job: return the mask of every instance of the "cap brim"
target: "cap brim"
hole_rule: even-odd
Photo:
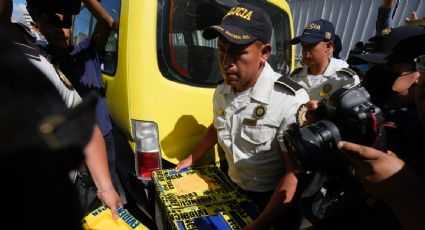
[[[304,43],[317,43],[323,40],[320,36],[320,38],[318,37],[302,35],[297,37],[296,37],[291,40],[291,44],[295,45],[296,44],[303,42]]]
[[[203,33],[203,37],[208,40],[210,40],[216,38],[221,35],[222,36],[227,40],[232,43],[237,44],[248,44],[258,39],[250,34],[241,29],[240,28],[228,25],[215,25],[204,29]]]
[[[381,64],[385,64],[389,61],[385,59],[387,55],[382,53],[370,53],[366,54],[355,54],[349,57],[350,58],[346,61],[351,65],[355,65],[368,63]]]

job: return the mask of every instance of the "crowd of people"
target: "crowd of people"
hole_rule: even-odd
[[[218,58],[224,81],[216,87],[213,99],[213,121],[198,145],[186,158],[177,164],[176,171],[194,165],[217,143],[223,150],[229,166],[228,176],[259,208],[259,216],[243,229],[299,229],[303,217],[311,222],[311,229],[425,229],[425,168],[425,155],[421,154],[421,145],[425,139],[425,26],[393,26],[391,21],[399,1],[383,0],[376,24],[376,36],[369,39],[369,46],[358,47],[345,62],[337,55],[343,46],[332,22],[322,19],[310,21],[301,35],[291,39],[291,45],[301,44],[303,66],[293,71],[290,76],[281,76],[267,62],[271,52],[272,21],[263,9],[247,3],[242,3],[229,10],[220,23],[203,29],[203,37],[208,40],[218,38]],[[14,197],[12,206],[42,205],[38,197],[51,201],[44,210],[59,220],[69,222],[63,228],[78,229],[81,218],[102,203],[111,209],[114,218],[118,218],[117,207],[125,205],[125,194],[115,168],[115,152],[112,129],[101,78],[102,53],[110,31],[117,24],[97,0],[82,0],[84,4],[97,19],[93,36],[71,46],[71,14],[61,11],[54,12],[46,1],[27,0],[27,7],[37,31],[46,38],[48,46],[38,47],[34,38],[22,25],[11,22],[13,2],[9,0],[0,0],[1,71],[17,77],[5,78],[0,87],[5,109],[0,113],[2,127],[0,137],[8,142],[0,146],[3,178],[11,184],[15,184],[20,192],[3,190],[5,197]],[[334,92],[363,86],[369,93],[370,102],[381,108],[386,127],[374,123],[373,128],[388,128],[383,134],[376,132],[376,140],[384,140],[385,146],[379,149],[344,140],[332,144],[348,163],[347,173],[336,174],[332,171],[301,172],[299,164],[281,138],[292,123],[303,128],[325,117],[318,111],[320,106],[329,102]],[[46,167],[44,174],[27,180],[28,185],[16,182],[27,176],[26,170],[36,170],[35,164]],[[362,73],[354,71],[350,66],[367,66]],[[25,69],[12,65],[10,61],[19,61]],[[59,209],[66,209],[67,215],[56,216]],[[49,188],[48,180],[58,181],[53,188]],[[34,115],[29,119],[22,116],[30,112]],[[40,218],[40,213],[26,217]],[[356,192],[352,200],[345,198]],[[12,53],[17,47],[22,53]],[[74,172],[70,181],[68,172]],[[38,196],[28,200],[27,195]],[[249,16],[239,13],[248,12]]]

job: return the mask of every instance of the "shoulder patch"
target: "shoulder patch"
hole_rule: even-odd
[[[338,72],[337,70],[337,74],[341,74],[348,77],[353,77],[357,75],[357,73],[353,70],[349,68],[344,68],[340,69]]]
[[[279,84],[279,85],[283,86],[288,89],[294,94],[299,90],[302,89],[302,86],[301,86],[296,82],[289,78],[288,77],[282,76],[276,82],[275,80],[275,84]]]
[[[304,69],[301,67],[297,68],[290,74],[290,77],[294,77],[294,76],[299,73]]]
[[[74,88],[72,84],[68,79],[62,72],[58,67],[54,66],[55,72],[56,70],[57,75],[59,78],[63,83],[69,90],[74,90]]]

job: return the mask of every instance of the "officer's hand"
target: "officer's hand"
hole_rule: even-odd
[[[192,154],[190,154],[187,158],[179,162],[176,167],[176,172],[178,172],[182,169],[193,165],[192,156]]]
[[[298,117],[299,122],[302,126],[314,123],[321,119],[325,117],[326,108],[324,104],[317,100],[310,100],[310,101],[300,107],[299,111],[297,112],[297,116],[301,116],[302,117]],[[300,110],[305,110],[304,112]]]
[[[261,224],[257,221],[257,219],[252,222],[246,225],[243,229],[244,230],[260,230],[265,229],[265,226]]]
[[[410,19],[409,17],[405,18],[405,24],[408,25],[410,24],[408,23],[418,20],[416,11],[412,11],[410,15]]]
[[[119,205],[122,209],[123,206],[122,201],[115,189],[111,188],[112,189],[99,190],[97,194],[99,199],[103,202],[102,203],[110,208],[112,212],[112,215],[114,219],[118,219],[119,217],[118,211],[117,208]]]
[[[404,167],[405,163],[389,150],[387,153],[372,148],[348,142],[342,141],[338,143],[338,148],[342,150],[355,168],[355,175],[359,177],[366,189],[377,198],[386,202],[390,202],[394,199],[388,191],[392,191],[401,185],[396,181],[390,179]]]

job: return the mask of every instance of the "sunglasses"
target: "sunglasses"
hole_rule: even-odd
[[[425,72],[425,55],[421,55],[414,59],[415,64],[416,66],[416,70],[420,72]]]

